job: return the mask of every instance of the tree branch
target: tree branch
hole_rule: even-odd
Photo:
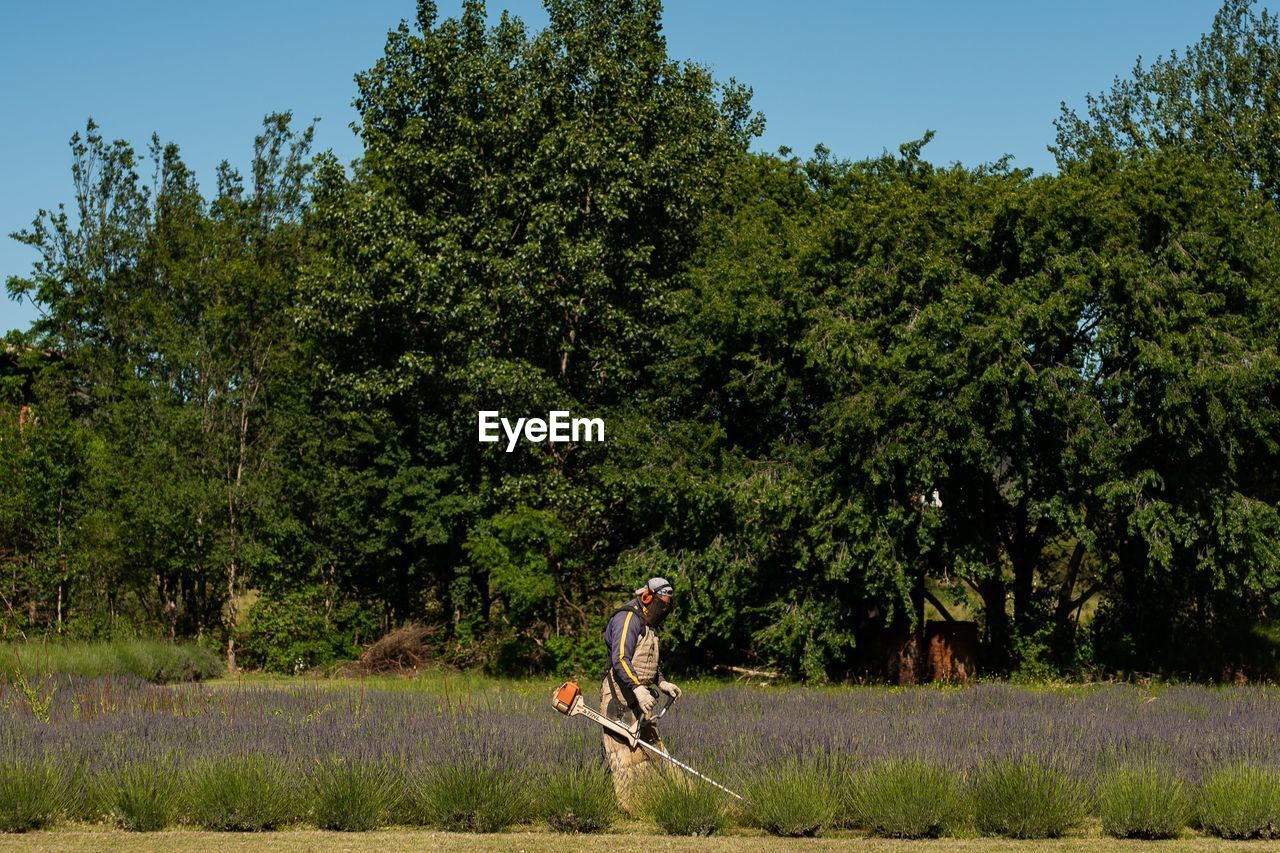
[[[942,602],[931,592],[925,589],[923,593],[925,600],[934,606],[944,618],[947,622],[955,622],[955,619],[949,612]]]

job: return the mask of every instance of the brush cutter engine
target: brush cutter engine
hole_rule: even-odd
[[[634,749],[638,742],[639,721],[630,726],[610,718],[587,706],[576,681],[571,680],[562,684],[553,694],[553,707],[567,716],[584,716],[608,730],[626,739],[630,747]]]

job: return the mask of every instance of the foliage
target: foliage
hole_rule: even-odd
[[[23,395],[22,376],[41,376],[49,366],[50,353],[20,344],[0,344],[0,360],[13,351],[24,353],[15,360],[16,376],[0,369],[0,458],[6,463],[0,466],[0,561],[9,580],[5,594],[10,604],[0,616],[0,640],[23,638],[41,629],[40,614],[49,614],[58,630],[72,627],[64,621],[64,608],[59,606],[75,586],[86,580],[75,559],[82,547],[75,522],[83,512],[93,434],[77,421],[66,397],[52,392],[44,404],[29,405],[29,397],[46,395],[47,383],[33,377],[28,394]],[[25,608],[15,609],[14,600],[28,604]]]
[[[530,818],[533,807],[527,793],[527,780],[516,773],[481,761],[470,760],[431,767],[423,778],[417,781],[411,794],[410,815],[412,822],[435,827],[443,831],[489,833],[504,831],[514,824]]]
[[[271,830],[302,818],[304,804],[293,778],[279,759],[260,754],[247,754],[228,758],[210,760],[194,769],[188,783],[187,801],[192,821],[202,828],[215,831],[256,831]]]
[[[181,797],[183,793],[182,780],[171,762],[133,762],[119,768],[104,785],[103,805],[114,822],[125,830],[143,832],[159,831],[175,823],[183,808]]]
[[[1189,798],[1181,780],[1168,770],[1152,765],[1140,765],[1122,768],[1111,773],[1100,783],[1097,794],[1103,831],[1112,837],[1154,839],[1175,838],[1188,822],[1190,814]]]
[[[31,434],[41,442],[47,417],[53,439],[66,435],[65,419],[88,435],[79,445],[72,430],[62,455],[82,447],[77,500],[64,489],[50,496],[60,501],[57,531],[75,528],[76,548],[71,551],[67,533],[48,554],[58,556],[57,620],[65,607],[130,609],[170,636],[222,632],[229,666],[234,667],[235,604],[246,575],[279,559],[271,544],[280,516],[279,408],[297,351],[285,314],[304,242],[299,224],[304,201],[311,131],[293,132],[288,114],[269,115],[256,139],[249,183],[225,161],[217,170],[215,197],[205,200],[176,146],[153,137],[149,152],[156,183],[143,184],[135,151],[126,141],[107,142],[92,119],[71,141],[76,209],[40,212],[29,229],[14,236],[40,254],[28,278],[9,278],[7,288],[40,304],[44,312],[31,331],[55,357],[34,371]]]
[[[59,769],[63,785],[63,797],[64,813],[69,820],[85,822],[97,821],[103,818],[106,812],[104,804],[106,797],[106,788],[100,775],[93,772],[89,763],[84,761],[60,761]]]
[[[346,761],[338,760],[322,764],[316,771],[313,811],[314,822],[321,829],[341,831],[370,831],[382,825],[396,806],[401,793],[401,780],[396,772],[388,766],[368,761]]]
[[[1280,202],[1280,161],[1277,157],[1277,122],[1280,106],[1272,95],[1280,81],[1280,32],[1275,14],[1257,7],[1256,0],[1224,0],[1207,32],[1180,53],[1175,50],[1147,65],[1139,57],[1129,77],[1116,79],[1110,91],[1088,96],[1084,117],[1064,104],[1056,122],[1059,162],[1087,156],[1101,149],[1132,150],[1189,150],[1206,159],[1230,164],[1273,200]]]
[[[390,32],[382,59],[358,77],[359,129],[366,153],[351,177],[331,158],[318,165],[313,222],[320,250],[305,272],[299,318],[337,405],[363,412],[380,435],[376,446],[351,446],[330,460],[335,478],[359,477],[368,522],[348,532],[362,547],[349,566],[402,616],[427,615],[448,623],[457,643],[492,648],[489,662],[504,671],[563,665],[577,654],[564,641],[598,636],[603,611],[632,581],[618,582],[613,564],[648,534],[625,508],[637,489],[635,467],[651,455],[645,400],[652,395],[650,373],[667,352],[671,294],[688,274],[704,212],[714,204],[719,185],[757,128],[744,87],[715,84],[706,68],[668,58],[657,1],[552,0],[547,29],[533,35],[508,15],[489,28],[481,3],[467,2],[459,19],[439,20],[433,3],[421,3],[416,20]],[[485,408],[523,416],[560,409],[603,418],[610,430],[603,445],[504,447],[475,443],[475,413]]]
[[[220,676],[224,667],[217,656],[205,647],[193,642],[174,643],[161,640],[135,640],[104,642],[20,642],[0,643],[0,681],[21,674],[30,675],[37,671],[54,674],[66,674],[87,677],[131,675],[156,683],[197,681]]]
[[[710,836],[720,833],[727,826],[728,818],[723,793],[708,785],[672,773],[661,772],[652,774],[643,797],[643,811],[665,834],[683,836]]]
[[[281,599],[265,595],[258,598],[248,609],[243,628],[242,663],[275,673],[294,674],[335,662],[359,657],[363,646],[375,640],[379,628],[375,613],[357,601],[340,599],[334,591],[315,587],[309,587],[301,591],[285,593]]]
[[[973,784],[973,800],[976,825],[981,833],[1024,839],[1061,837],[1079,825],[1086,813],[1087,802],[1086,793],[1080,782],[1049,765],[1024,758],[1017,760],[993,763],[981,769]]]
[[[982,622],[982,670],[1037,680],[1090,669],[1213,678],[1274,675],[1278,655],[1255,637],[1280,606],[1280,416],[1273,391],[1280,376],[1280,241],[1276,18],[1247,0],[1227,0],[1198,44],[1146,66],[1058,120],[1059,173],[1037,177],[1008,163],[932,165],[928,135],[858,163],[818,146],[810,158],[748,151],[762,124],[746,87],[668,54],[658,0],[548,0],[543,31],[469,0],[454,19],[424,0],[357,79],[361,157],[348,169],[283,114],[266,116],[245,174],[221,164],[206,194],[174,144],[109,141],[91,120],[71,141],[73,204],[41,211],[17,239],[38,253],[30,272],[6,285],[41,308],[41,319],[0,354],[0,638],[194,637],[220,647],[227,663],[292,673],[352,655],[376,633],[413,622],[431,629],[440,659],[503,674],[595,669],[603,619],[644,576],[673,579],[679,604],[664,628],[664,658],[685,668],[742,663],[814,682],[881,673],[876,640],[920,627],[927,596],[961,605]],[[607,423],[603,443],[491,445],[475,441],[476,412],[495,409],[512,418],[563,410]]]
[[[57,765],[48,760],[23,760],[6,759],[0,763],[0,832],[19,833],[44,828],[56,820],[64,808],[65,789],[63,773]]]
[[[717,833],[732,824],[760,826],[772,813],[776,831],[809,831],[819,822],[899,836],[969,831],[960,778],[973,779],[982,833],[1045,834],[1061,832],[1078,805],[1112,826],[1111,806],[1144,833],[1168,819],[1180,785],[1195,791],[1200,824],[1208,831],[1245,834],[1271,830],[1278,785],[1272,768],[1280,756],[1280,699],[1272,689],[1120,684],[1052,688],[983,683],[962,691],[863,687],[843,689],[693,685],[662,725],[673,755],[753,799],[741,806],[722,792],[680,772],[657,769],[643,815],[668,832]],[[294,681],[248,677],[236,684],[155,686],[137,679],[66,679],[50,723],[38,722],[22,707],[12,685],[0,685],[0,729],[10,770],[0,788],[20,793],[5,802],[29,815],[33,801],[57,791],[53,813],[88,822],[160,820],[171,783],[186,820],[246,827],[302,821],[356,827],[379,822],[489,829],[546,820],[565,830],[601,829],[614,814],[611,780],[598,769],[599,729],[567,723],[547,708],[546,684],[437,673],[414,677]],[[1144,769],[1110,793],[1111,767]],[[832,781],[832,765],[857,760],[861,770]],[[927,765],[920,760],[920,745],[931,738]],[[1094,803],[1083,795],[1091,785],[1100,794]],[[393,796],[401,778],[406,797]]]
[[[869,830],[873,835],[892,838],[935,838],[952,832],[967,820],[966,792],[956,774],[944,768],[932,765],[918,759],[889,760],[854,773],[845,782],[849,789],[846,799],[852,824]]]
[[[607,831],[617,816],[617,807],[611,777],[597,768],[577,766],[564,770],[556,769],[547,774],[537,798],[540,814],[552,831],[570,833],[597,833]]]
[[[1200,790],[1197,813],[1200,826],[1210,834],[1228,839],[1271,838],[1280,837],[1280,773],[1273,768],[1243,763],[1238,763],[1219,768],[1211,774]]]
[[[819,762],[811,760],[770,767],[760,774],[746,792],[748,819],[771,834],[786,837],[815,837],[832,824],[835,812],[836,790],[833,773]]]

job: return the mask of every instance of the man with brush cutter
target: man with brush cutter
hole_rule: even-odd
[[[600,713],[635,730],[638,738],[665,752],[652,714],[657,699],[648,686],[654,685],[672,701],[681,695],[680,687],[665,679],[659,668],[659,644],[657,628],[673,608],[673,586],[664,578],[651,578],[645,585],[635,591],[634,598],[611,615],[603,635],[609,660],[601,686]],[[602,731],[604,748],[618,799],[623,808],[630,811],[635,792],[640,786],[640,781],[652,766],[649,754],[645,749],[605,727]]]
[[[659,647],[656,628],[672,610],[672,585],[663,578],[651,578],[628,603],[613,613],[606,627],[604,637],[608,653],[608,662],[602,683],[600,708],[598,712],[587,706],[576,681],[567,681],[552,693],[552,706],[567,717],[584,716],[602,727],[603,742],[619,805],[625,810],[634,813],[641,781],[653,768],[649,753],[659,756],[671,764],[740,800],[741,796],[672,757],[661,743],[656,723],[682,691],[662,675],[658,667]],[[667,698],[662,708],[654,715],[655,697],[649,686],[654,684]]]

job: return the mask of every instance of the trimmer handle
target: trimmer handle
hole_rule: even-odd
[[[664,694],[665,700],[658,712],[652,717],[652,721],[655,722],[663,716],[675,701],[675,696],[668,694]]]

